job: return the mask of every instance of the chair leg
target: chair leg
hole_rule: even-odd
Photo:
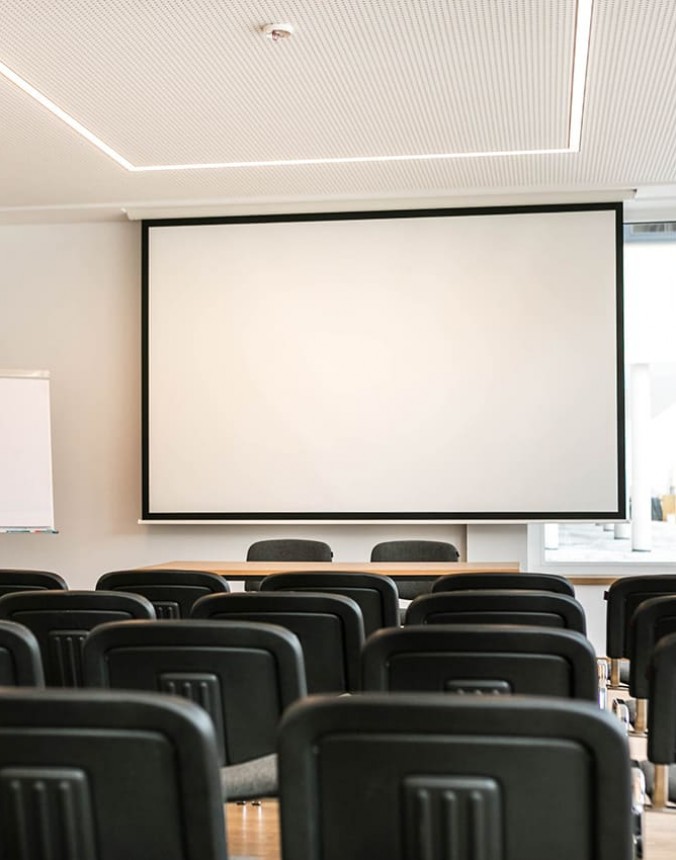
[[[610,684],[611,688],[619,688],[620,684],[620,659],[612,658],[611,663]]]
[[[647,730],[647,721],[648,699],[636,699],[636,713],[634,727],[635,734],[645,734]]]
[[[603,710],[607,709],[608,697],[607,699],[608,681],[608,663],[606,658],[597,658],[597,676],[599,696],[599,705]]]
[[[665,764],[656,764],[654,772],[654,783],[652,795],[652,805],[653,809],[665,809],[668,805],[669,798],[668,795],[669,771],[669,766]]]

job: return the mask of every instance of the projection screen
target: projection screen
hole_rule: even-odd
[[[539,207],[342,213],[143,222],[143,520],[543,520],[624,518],[625,512],[623,399],[621,203]]]

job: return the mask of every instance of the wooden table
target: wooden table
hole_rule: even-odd
[[[254,806],[250,803],[239,805],[232,803],[227,804],[228,849],[231,860],[243,857],[259,860],[281,860],[281,855],[278,804],[276,800],[267,799],[262,801],[260,806]],[[646,811],[644,824],[645,828],[644,860],[673,860],[676,856],[676,811],[663,812]]]
[[[142,569],[168,569],[201,570],[215,573],[229,579],[236,580],[259,579],[273,573],[292,571],[361,572],[368,572],[386,575],[394,579],[421,577],[427,579],[435,579],[447,574],[501,572],[519,572],[519,562],[465,563],[459,562],[405,563],[386,563],[366,562],[362,563],[312,562],[263,562],[189,561],[181,560],[166,562],[148,566]]]
[[[235,580],[259,579],[269,574],[290,571],[338,571],[369,572],[387,575],[394,579],[422,578],[432,580],[447,574],[499,572],[514,573],[520,571],[520,564],[516,562],[434,562],[430,563],[328,562],[271,562],[221,561],[193,561],[179,560],[150,565],[140,569],[168,569],[205,570]],[[599,585],[608,586],[619,577],[612,576],[576,575],[578,576],[564,576],[574,585]]]

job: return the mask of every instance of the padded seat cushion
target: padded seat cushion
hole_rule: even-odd
[[[221,768],[221,784],[224,801],[241,800],[278,795],[278,776],[277,753],[268,755],[245,762],[227,766]]]

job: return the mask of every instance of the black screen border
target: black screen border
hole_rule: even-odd
[[[142,385],[142,522],[272,522],[439,522],[539,522],[626,520],[625,412],[624,325],[623,206],[621,202],[498,206],[484,207],[353,211],[346,212],[294,213],[236,216],[142,220],[142,269]],[[149,300],[150,262],[149,256],[150,230],[163,227],[293,222],[478,216],[561,212],[615,211],[616,378],[617,428],[617,507],[608,511],[490,512],[483,511],[409,512],[286,512],[282,511],[158,512],[150,510],[149,396],[150,392],[149,340],[150,312]]]

